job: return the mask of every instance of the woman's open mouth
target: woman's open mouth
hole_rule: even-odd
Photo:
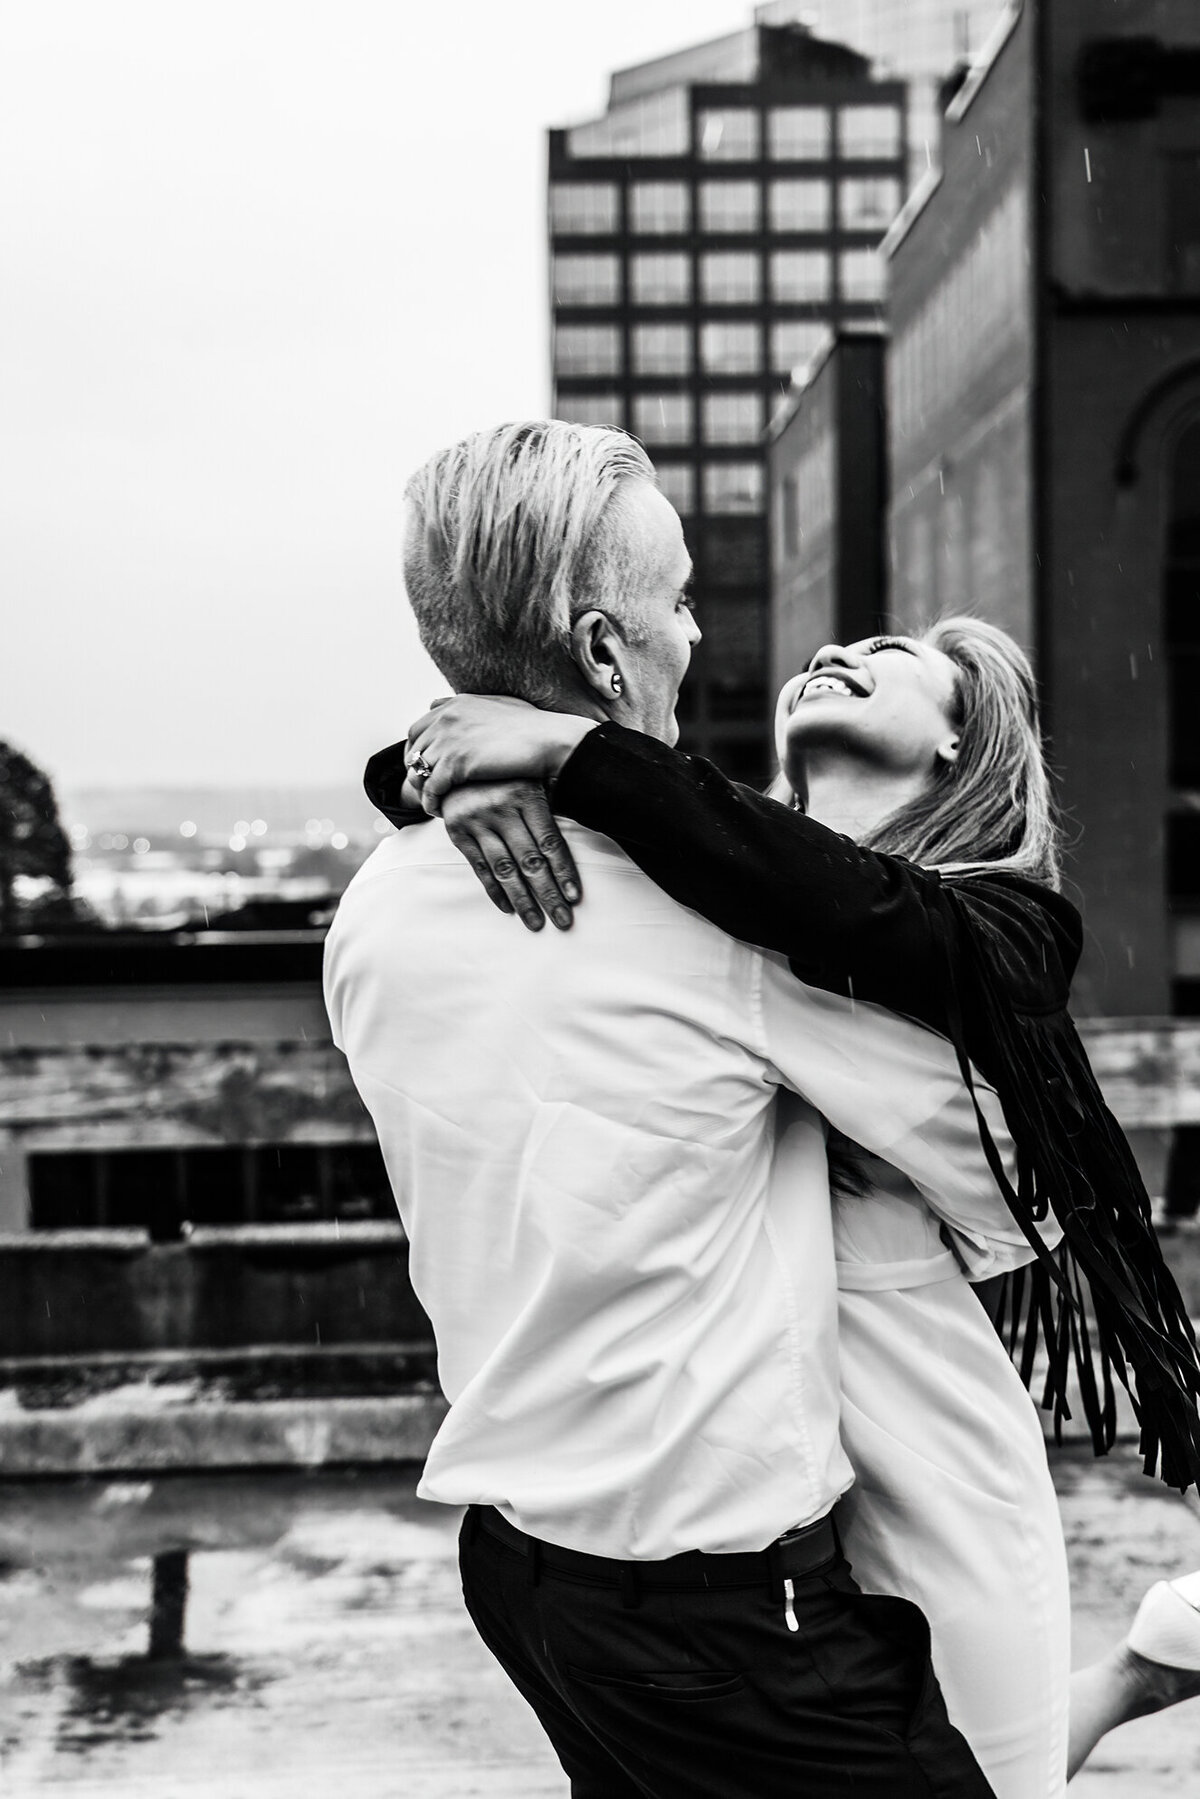
[[[804,684],[797,701],[807,700],[813,694],[827,693],[854,698],[863,698],[867,697],[859,687],[844,677],[827,672],[820,672],[809,677]]]

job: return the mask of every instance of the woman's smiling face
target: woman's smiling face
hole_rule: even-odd
[[[805,672],[786,683],[780,695],[776,715],[776,742],[781,764],[796,787],[806,758],[817,749],[842,749],[860,762],[872,763],[892,774],[918,773],[932,778],[938,763],[956,760],[960,725],[957,716],[957,668],[947,655],[916,637],[875,637],[849,646],[827,645],[818,652]]]

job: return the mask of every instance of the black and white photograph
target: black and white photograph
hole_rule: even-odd
[[[7,1799],[1181,1799],[1200,1790],[1200,66],[1197,0],[458,0],[0,0],[0,591],[12,646],[0,685],[0,1789]]]

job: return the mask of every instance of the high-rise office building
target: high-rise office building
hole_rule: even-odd
[[[743,31],[613,75],[608,112],[597,121],[551,132],[549,150],[554,413],[578,422],[619,424],[636,434],[653,456],[662,488],[684,518],[704,636],[680,703],[684,747],[710,756],[732,775],[756,780],[768,772],[767,597],[763,432],[793,370],[821,347],[830,326],[875,317],[883,287],[877,244],[901,203],[905,166],[905,87],[899,79],[876,80],[864,58],[772,10]]]
[[[791,0],[776,0],[776,4],[758,7],[756,17],[770,21],[781,9],[787,17],[800,17],[813,31],[836,38],[870,59],[875,75],[904,79],[908,88],[909,181],[913,184],[938,155],[942,92],[946,79],[978,58],[1001,19],[1012,10],[1012,0],[805,0],[798,6]]]

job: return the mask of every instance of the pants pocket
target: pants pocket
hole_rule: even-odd
[[[585,1669],[568,1664],[565,1671],[570,1679],[584,1685],[612,1689],[656,1700],[682,1704],[708,1702],[730,1696],[744,1690],[745,1678],[741,1673],[707,1670],[624,1670],[620,1673]]]

